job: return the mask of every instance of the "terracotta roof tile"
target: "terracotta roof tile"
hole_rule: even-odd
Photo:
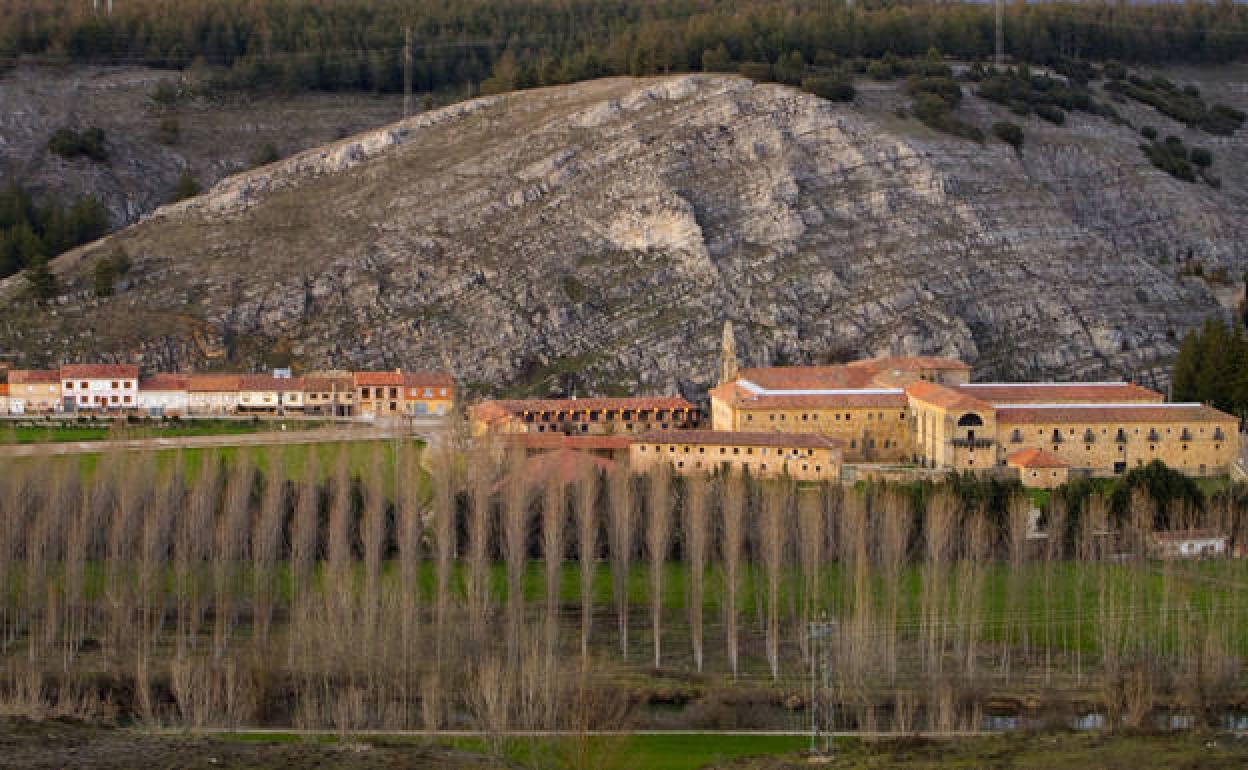
[[[426,371],[428,372],[407,372],[402,374],[404,387],[453,387],[454,383],[453,379],[450,374],[443,372]]]
[[[792,447],[840,449],[843,442],[824,435],[807,433],[759,432],[695,430],[675,431],[653,432],[632,437],[633,444],[654,443],[703,445]]]
[[[354,384],[358,387],[379,386],[402,386],[404,383],[404,376],[401,372],[395,371],[366,371],[364,372],[355,372],[353,375]]]
[[[1083,405],[1065,404],[1049,406],[1032,405],[1015,407],[1011,406],[997,407],[996,412],[998,424],[1031,424],[1108,422],[1125,423],[1148,422],[1168,423],[1181,422],[1237,422],[1237,418],[1213,408],[1200,404],[1151,404]]]
[[[21,370],[16,369],[8,371],[8,381],[10,385],[17,384],[60,384],[60,374],[58,370]]]
[[[527,433],[514,434],[514,440],[528,449],[539,450],[567,449],[585,451],[614,451],[627,449],[633,437],[624,435],[567,435],[559,433]]]
[[[139,374],[138,367],[134,365],[118,364],[67,364],[60,367],[60,375],[61,379],[96,378],[108,378],[137,379]]]
[[[1007,455],[1006,462],[1011,467],[1034,468],[1067,468],[1069,464],[1046,451],[1036,448],[1026,448]]]
[[[304,386],[303,378],[299,377],[281,378],[265,374],[256,374],[252,375],[243,375],[239,377],[239,391],[302,391]]]
[[[964,411],[979,411],[991,413],[993,409],[989,403],[966,394],[952,387],[924,381],[919,381],[908,384],[905,388],[906,394],[917,400],[940,407],[947,410]]]
[[[241,379],[240,375],[224,374],[218,375],[191,375],[188,385],[188,391],[195,392],[238,392]]]
[[[1161,394],[1129,382],[1113,383],[974,383],[955,386],[961,393],[995,404],[1052,403],[1098,403],[1162,402],[1164,398]]]
[[[139,381],[139,391],[187,391],[190,377],[182,374],[158,373]]]
[[[869,408],[903,408],[907,406],[906,394],[899,389],[888,389],[896,392],[879,392],[884,389],[849,389],[836,393],[798,394],[780,394],[758,393],[741,386],[739,381],[718,386],[710,391],[712,396],[739,409],[804,409]]]
[[[875,371],[864,368],[853,368],[844,365],[806,366],[751,368],[740,369],[739,380],[745,380],[762,388],[770,390],[811,389],[858,389],[871,387]]]
[[[336,392],[340,393],[353,391],[353,379],[349,376],[324,376],[316,375],[303,378],[305,392]]]
[[[512,415],[521,415],[526,412],[561,411],[567,412],[574,411],[632,410],[691,410],[696,407],[682,397],[666,396],[613,398],[615,397],[564,399],[519,399],[486,401],[474,406],[477,416],[481,419],[487,419],[491,416]]]
[[[894,370],[905,371],[938,370],[947,370],[970,371],[970,366],[959,360],[945,357],[925,356],[904,357],[898,356],[887,356],[875,358],[858,360],[847,365],[854,368],[866,368],[881,372]]]

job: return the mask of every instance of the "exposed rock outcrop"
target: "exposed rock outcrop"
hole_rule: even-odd
[[[1000,142],[978,144],[934,133],[893,113],[906,99],[891,85],[868,89],[854,105],[836,105],[788,88],[701,74],[644,80],[614,79],[474,100],[299,154],[278,164],[228,179],[197,199],[159,210],[139,225],[61,259],[60,270],[84,286],[91,261],[120,243],[135,261],[134,278],[113,298],[98,303],[83,292],[56,306],[54,316],[30,323],[11,313],[0,328],[0,344],[37,356],[78,357],[97,349],[163,366],[200,364],[191,333],[216,328],[234,363],[254,363],[280,339],[305,366],[436,366],[449,359],[465,382],[504,386],[574,372],[585,388],[700,389],[714,376],[724,319],[733,320],[743,362],[820,360],[889,351],[954,355],[972,362],[981,375],[1054,378],[1132,376],[1156,385],[1184,330],[1225,309],[1204,279],[1179,277],[1179,261],[1192,257],[1238,278],[1246,265],[1242,135],[1215,148],[1226,184],[1220,189],[1176,181],[1147,165],[1132,129],[1075,113],[1062,129],[1028,120],[1022,155]],[[969,97],[963,110],[980,123],[1002,118],[997,107]],[[1149,121],[1166,131],[1181,132],[1153,113]]]

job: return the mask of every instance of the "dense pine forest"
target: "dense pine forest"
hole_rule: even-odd
[[[984,59],[993,53],[993,8],[987,5],[890,2],[838,4],[805,0],[680,0],[658,3],[641,0],[450,0],[438,4],[383,0],[116,0],[110,15],[103,0],[27,0],[0,4],[0,68],[13,65],[24,56],[47,60],[182,68],[200,65],[225,69],[217,79],[221,87],[397,91],[403,87],[402,54],[405,27],[413,33],[414,87],[420,91],[474,92],[563,83],[608,75],[640,75],[682,71],[740,69],[742,64],[776,67],[836,67],[848,59],[922,55],[932,49],[963,59]],[[1076,59],[1117,60],[1134,63],[1225,62],[1239,56],[1248,41],[1248,8],[1224,1],[1138,6],[1103,3],[1015,3],[1006,10],[1005,51],[1016,60],[1044,64]]]

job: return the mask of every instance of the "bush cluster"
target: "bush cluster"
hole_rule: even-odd
[[[1025,66],[994,73],[980,81],[977,91],[979,96],[1007,107],[1023,117],[1033,113],[1044,120],[1059,125],[1065,122],[1065,111],[1078,111],[1120,120],[1115,110],[1109,105],[1097,100],[1085,86],[1065,82],[1044,74],[1036,75]]]
[[[982,130],[953,116],[952,111],[960,104],[962,96],[961,85],[951,78],[942,76],[913,77],[907,84],[906,89],[913,99],[911,110],[915,117],[932,129],[975,141],[982,142],[985,137]]]
[[[1219,187],[1221,181],[1208,170],[1213,161],[1212,153],[1206,148],[1200,147],[1188,148],[1180,138],[1175,136],[1167,136],[1162,142],[1154,141],[1148,144],[1141,144],[1140,148],[1154,166],[1183,181],[1196,182],[1199,177],[1212,186]]]
[[[105,162],[108,158],[108,154],[105,144],[105,137],[102,129],[95,127],[90,127],[80,132],[67,128],[58,129],[49,140],[48,147],[51,152],[66,158],[86,157],[97,162]]]
[[[1129,75],[1126,79],[1114,79],[1105,84],[1106,89],[1150,106],[1167,116],[1186,125],[1217,135],[1230,135],[1242,126],[1246,117],[1244,112],[1223,104],[1206,105],[1198,89],[1193,86],[1182,88],[1158,74],[1148,79],[1135,75]]]

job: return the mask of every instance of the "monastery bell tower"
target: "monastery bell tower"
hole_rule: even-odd
[[[721,354],[719,384],[735,381],[738,377],[739,371],[734,332],[731,321],[724,321]]]

